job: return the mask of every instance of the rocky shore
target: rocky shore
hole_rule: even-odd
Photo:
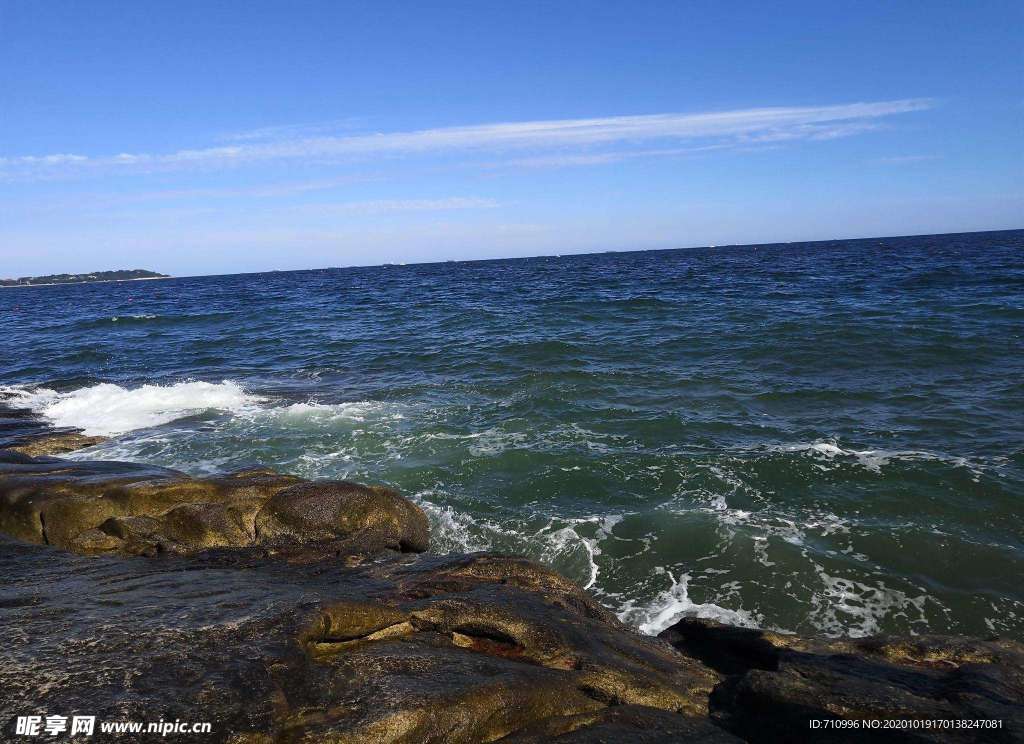
[[[522,558],[491,554],[431,556],[428,521],[417,506],[388,488],[344,482],[311,482],[261,469],[202,479],[170,470],[126,463],[68,461],[52,456],[91,443],[70,431],[9,441],[0,454],[0,630],[0,718],[5,740],[13,740],[16,716],[83,713],[104,721],[210,721],[213,733],[188,740],[260,744],[275,742],[508,742],[846,741],[876,738],[888,741],[1024,741],[1024,646],[1007,640],[936,637],[837,639],[805,638],[684,618],[655,639],[638,635],[572,583],[548,568]],[[834,721],[895,721],[893,730],[835,728]]]

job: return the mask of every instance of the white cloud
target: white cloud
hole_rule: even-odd
[[[60,153],[40,156],[25,156],[18,158],[4,158],[0,162],[5,163],[22,163],[30,165],[36,164],[43,165],[59,165],[71,163],[84,163],[89,161],[88,157],[76,154]]]
[[[624,160],[661,157],[678,157],[718,150],[735,146],[735,144],[726,144],[722,143],[700,147],[621,150],[593,153],[541,155],[507,160],[490,164],[495,167],[507,167],[542,168],[599,165],[620,162]]]
[[[735,145],[805,139],[826,139],[855,134],[877,127],[877,119],[930,108],[933,103],[927,99],[908,99],[821,106],[773,107],[690,114],[673,113],[581,119],[547,120],[448,127],[404,132],[335,136],[289,136],[289,127],[261,131],[260,136],[278,134],[283,138],[164,153],[122,153],[115,156],[87,157],[76,155],[23,156],[0,159],[0,172],[9,175],[30,174],[55,168],[104,169],[126,172],[188,167],[222,167],[273,161],[327,162],[366,156],[496,152],[506,151],[589,150],[613,146],[626,153],[644,143],[712,140]],[[600,162],[608,153],[584,153]]]
[[[874,162],[882,164],[894,165],[911,164],[936,160],[941,156],[934,155],[910,155],[894,156],[877,158]]]
[[[372,200],[304,205],[304,209],[320,212],[329,212],[333,211],[366,214],[376,214],[398,212],[427,212],[472,209],[487,209],[499,207],[499,203],[492,199],[476,197],[448,197],[439,199]]]
[[[224,134],[215,139],[220,141],[231,142],[255,142],[293,139],[336,133],[340,130],[352,130],[361,124],[361,119],[351,118],[313,124],[282,125],[262,127],[254,129]]]

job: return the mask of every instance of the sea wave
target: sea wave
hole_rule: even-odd
[[[818,630],[829,636],[840,636],[863,637],[880,633],[882,621],[900,617],[913,628],[927,630],[928,624],[926,605],[930,602],[941,608],[941,603],[926,593],[916,595],[888,586],[885,581],[877,580],[872,585],[852,578],[832,575],[816,564],[815,569],[820,577],[822,589],[811,596],[811,609],[808,619]]]
[[[114,436],[167,423],[185,417],[213,410],[240,413],[256,409],[264,399],[248,393],[236,382],[225,380],[220,383],[189,381],[168,385],[145,385],[129,389],[108,382],[61,393],[48,388],[7,387],[2,391],[8,394],[7,404],[31,409],[54,426],[82,429],[88,435]]]
[[[831,462],[846,461],[852,462],[872,472],[879,473],[883,468],[896,462],[933,461],[956,467],[961,467],[969,470],[977,476],[981,474],[981,464],[963,457],[918,450],[855,449],[841,447],[835,441],[821,440],[816,442],[787,445],[771,445],[763,448],[770,452],[805,454]]]
[[[356,401],[328,404],[311,401],[262,410],[253,416],[264,423],[263,419],[272,419],[272,423],[287,427],[310,427],[329,426],[340,421],[361,423],[371,419],[395,421],[404,418],[401,407],[397,404],[380,401]]]
[[[594,588],[601,572],[597,560],[602,553],[601,542],[614,537],[612,529],[627,516],[622,514],[597,515],[574,518],[546,517],[536,514],[517,520],[506,520],[475,518],[446,504],[447,495],[435,489],[415,493],[412,498],[426,513],[431,523],[432,551],[440,553],[484,551],[511,552],[527,556],[551,566],[578,581],[586,589]]]
[[[761,620],[752,613],[742,609],[729,609],[713,603],[694,603],[689,596],[689,583],[692,577],[687,573],[681,573],[678,578],[664,568],[658,566],[653,573],[669,578],[670,586],[659,594],[650,602],[641,604],[633,600],[625,601],[617,614],[620,620],[637,628],[641,632],[648,635],[657,635],[684,617],[692,617],[710,619],[731,625],[754,628],[761,626]]]
[[[160,327],[182,325],[202,326],[220,321],[229,320],[236,315],[232,312],[198,312],[192,313],[171,311],[158,313],[121,313],[113,315],[101,314],[83,317],[69,324],[63,322],[49,326],[47,330],[63,332],[61,333],[80,331],[108,330],[125,325],[156,328]]]
[[[143,321],[156,319],[159,316],[152,314],[130,314],[132,315],[118,316],[112,316],[110,319],[111,322],[120,322]]]
[[[266,397],[248,392],[237,382],[225,380],[219,383],[187,381],[166,385],[147,384],[133,388],[105,383],[63,392],[43,387],[14,386],[0,387],[8,405],[28,408],[55,427],[79,428],[89,435],[117,436],[162,425],[187,417],[211,411],[233,414],[237,420],[259,426],[269,426],[284,429],[328,429],[335,425],[361,423],[372,418],[393,421],[404,418],[399,405],[378,401],[354,401],[331,404],[310,401],[283,405]]]

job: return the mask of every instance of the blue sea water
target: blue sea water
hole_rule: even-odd
[[[625,620],[653,633],[685,614],[804,633],[947,632],[1024,636],[1024,231],[1001,232],[238,275],[0,290],[0,384],[9,404],[32,409],[42,422],[109,436],[110,440],[73,457],[143,461],[203,475],[259,464],[307,476],[391,484],[423,506],[432,520],[434,551],[499,550],[531,555],[578,581]]]

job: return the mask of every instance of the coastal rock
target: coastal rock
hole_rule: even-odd
[[[260,544],[277,545],[301,542],[322,541],[345,547],[345,552],[370,554],[389,549],[405,552],[424,552],[429,546],[429,526],[425,515],[419,508],[390,489],[342,481],[332,482],[302,483],[277,492],[267,500],[255,517],[255,538]]]
[[[351,741],[468,742],[495,741],[543,720],[592,713],[610,706],[630,705],[670,712],[674,720],[707,715],[706,700],[719,676],[701,664],[679,656],[665,643],[637,635],[595,604],[583,591],[545,567],[519,558],[482,554],[441,558],[421,557],[415,563],[390,568],[391,589],[375,601],[329,603],[299,636],[307,655],[282,671],[282,679],[302,679],[313,684],[282,687],[287,709],[284,726],[287,741]],[[587,724],[582,720],[564,729],[568,731]],[[349,702],[340,709],[335,702],[340,696]]]
[[[720,676],[699,662],[682,657],[665,642],[635,634],[554,571],[523,559],[489,555],[439,557],[394,554],[356,566],[330,556],[313,565],[257,556],[235,566],[210,552],[163,561],[124,560],[115,556],[86,557],[0,539],[0,569],[14,578],[0,609],[0,630],[9,641],[0,650],[0,725],[13,726],[12,717],[33,710],[64,711],[87,710],[102,720],[182,720],[215,722],[210,742],[482,742],[522,735],[524,742],[571,734],[569,741],[730,741],[706,716],[707,697]]]
[[[125,463],[79,463],[47,458],[32,458],[10,451],[0,454],[0,530],[19,539],[86,553],[113,552],[127,555],[188,554],[211,549],[261,546],[270,551],[290,552],[309,561],[323,554],[346,555],[371,555],[387,548],[406,553],[427,550],[429,540],[426,517],[418,507],[388,489],[341,482],[310,483],[266,470],[251,470],[214,478],[193,478],[175,471],[135,466]]]
[[[427,519],[419,508],[389,489],[340,481],[311,482],[261,469],[208,478],[130,463],[72,462],[0,450],[0,530],[24,542],[0,538],[0,574],[9,577],[0,606],[0,727],[31,711],[87,711],[105,721],[154,720],[211,721],[216,727],[206,740],[237,744],[479,742],[758,742],[847,740],[848,729],[810,728],[811,720],[1000,720],[1001,728],[957,729],[957,741],[1018,741],[1024,728],[1024,646],[1009,641],[938,638],[815,639],[684,618],[654,639],[636,634],[574,583],[532,560],[495,554],[429,556]],[[898,728],[893,735],[905,741],[947,741],[948,729]],[[124,560],[124,556],[176,554],[172,560]]]
[[[100,444],[109,440],[105,437],[99,436],[88,436],[78,432],[65,432],[32,437],[12,445],[9,450],[29,456],[35,457],[59,455]]]
[[[849,729],[809,728],[809,721],[837,721],[892,720],[908,722],[907,726],[887,733],[911,741],[1021,741],[1024,734],[1024,646],[1015,642],[929,636],[828,640],[806,639],[772,632],[720,625],[708,620],[684,619],[660,634],[684,655],[698,659],[727,676],[710,696],[710,715],[719,725],[752,742],[815,741],[849,740],[852,735]],[[1001,721],[999,728],[966,728],[953,731],[912,722],[939,721]]]

